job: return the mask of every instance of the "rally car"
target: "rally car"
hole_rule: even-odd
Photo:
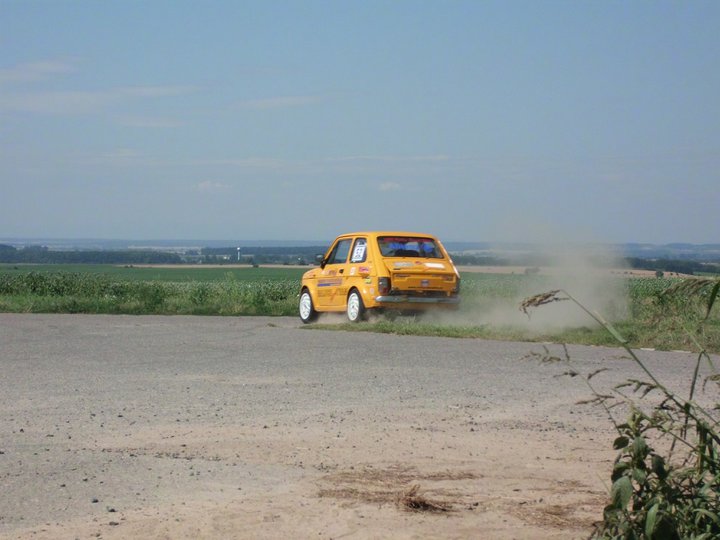
[[[459,305],[460,276],[450,257],[438,239],[428,233],[392,232],[364,232],[344,234],[337,237],[325,254],[319,257],[319,266],[305,273],[302,278],[299,305],[299,316],[305,324],[314,321],[320,312],[345,312],[352,323],[364,320],[370,310],[420,311],[455,308]]]

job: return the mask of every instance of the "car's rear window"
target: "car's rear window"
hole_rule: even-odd
[[[401,236],[379,236],[378,243],[381,253],[385,257],[411,257],[434,258],[443,258],[442,252],[433,239],[421,237]]]

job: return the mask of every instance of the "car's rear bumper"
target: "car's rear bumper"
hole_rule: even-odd
[[[403,295],[384,295],[375,297],[375,302],[379,304],[432,304],[455,305],[460,303],[460,297],[426,297]]]

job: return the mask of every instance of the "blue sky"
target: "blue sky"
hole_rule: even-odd
[[[720,242],[720,2],[646,1],[379,1],[68,1],[0,0],[0,237],[327,240],[342,232],[360,229],[425,230],[456,241]]]

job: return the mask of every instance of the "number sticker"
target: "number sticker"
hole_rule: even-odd
[[[358,241],[356,244],[350,261],[354,263],[358,262],[362,262],[365,260],[366,244],[364,241]]]

